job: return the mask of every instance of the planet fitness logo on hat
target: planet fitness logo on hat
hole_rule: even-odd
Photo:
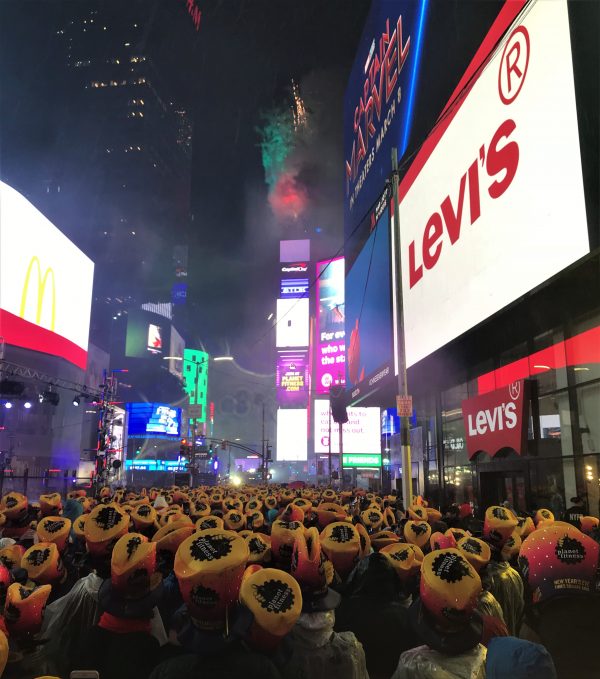
[[[267,549],[267,545],[261,540],[258,538],[254,537],[249,540],[248,546],[251,552],[255,554],[262,554]]]
[[[200,585],[196,585],[191,589],[190,596],[191,602],[198,607],[204,607],[211,608],[216,606],[219,600],[219,595],[217,591]]]
[[[30,565],[35,566],[40,566],[50,557],[50,551],[49,547],[44,549],[32,550],[27,557],[27,561]]]
[[[261,585],[253,585],[253,591],[254,595],[257,600],[264,609],[271,613],[283,613],[291,609],[294,604],[295,600],[294,594],[290,586],[278,580],[270,580]]]
[[[47,533],[52,534],[57,532],[61,530],[65,524],[63,520],[53,520],[47,521],[43,523],[43,528]]]
[[[466,552],[477,555],[480,555],[482,551],[481,545],[477,541],[469,539],[461,543],[461,548]]]
[[[495,507],[492,511],[492,515],[497,519],[505,521],[509,520],[509,517],[507,513],[503,508],[499,507]]]
[[[96,525],[103,530],[108,530],[119,524],[124,516],[113,507],[105,506],[98,513],[94,518]]]
[[[393,559],[402,562],[407,560],[408,559],[409,551],[411,551],[407,549],[404,549],[393,552],[387,554]]]
[[[140,545],[142,541],[140,537],[132,537],[127,543],[127,554],[129,559],[134,555]]]
[[[442,553],[433,560],[432,567],[433,573],[442,580],[449,583],[453,583],[460,582],[465,576],[472,577],[469,570],[468,564],[465,559],[458,554],[452,553]]]
[[[199,537],[191,543],[190,550],[190,554],[193,559],[197,561],[212,561],[220,559],[228,555],[232,551],[231,541],[228,537],[221,535],[209,535]]]
[[[570,565],[575,565],[580,563],[585,559],[586,551],[582,543],[575,539],[565,535],[564,537],[559,539],[556,545],[555,550],[556,557],[563,563]]]
[[[428,526],[424,523],[413,523],[410,525],[410,529],[418,536],[425,534],[427,531]]]
[[[354,532],[350,526],[334,526],[331,531],[330,539],[335,542],[343,543],[352,541],[354,537]]]

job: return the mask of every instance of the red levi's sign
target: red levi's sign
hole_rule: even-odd
[[[520,455],[526,450],[527,420],[526,405],[527,401],[526,386],[525,380],[520,380],[497,390],[463,401],[462,408],[468,455],[471,459],[478,451],[484,451],[493,456],[500,450],[504,448],[514,449]]]

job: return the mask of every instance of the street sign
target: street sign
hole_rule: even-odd
[[[377,454],[343,454],[343,467],[381,467],[381,455]]]
[[[410,395],[405,396],[397,395],[396,400],[397,415],[400,417],[411,417],[413,412],[412,396]]]

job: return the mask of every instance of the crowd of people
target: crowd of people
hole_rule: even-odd
[[[443,513],[418,496],[405,508],[395,495],[312,487],[174,487],[159,489],[100,488],[94,497],[76,489],[65,498],[57,493],[42,495],[36,503],[16,491],[7,493],[0,502],[0,677],[7,679],[69,678],[71,674],[106,679],[189,679],[196,678],[325,679],[456,678],[465,679],[582,679],[600,676],[593,638],[599,613],[598,574],[600,546],[599,519],[582,515],[576,503],[560,518],[547,509],[521,515],[507,506],[489,506],[481,517],[474,517],[471,504],[455,505]]]

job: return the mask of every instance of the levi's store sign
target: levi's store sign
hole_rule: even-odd
[[[471,459],[477,452],[484,451],[493,456],[502,449],[510,448],[521,454],[525,453],[527,437],[526,384],[525,380],[519,380],[503,388],[463,401],[462,408],[468,455]]]
[[[530,2],[526,5],[518,0],[506,3],[436,126],[409,168],[400,186],[401,269],[402,273],[407,365],[411,366],[508,305],[589,252],[589,245],[582,177],[567,6],[563,0]]]

